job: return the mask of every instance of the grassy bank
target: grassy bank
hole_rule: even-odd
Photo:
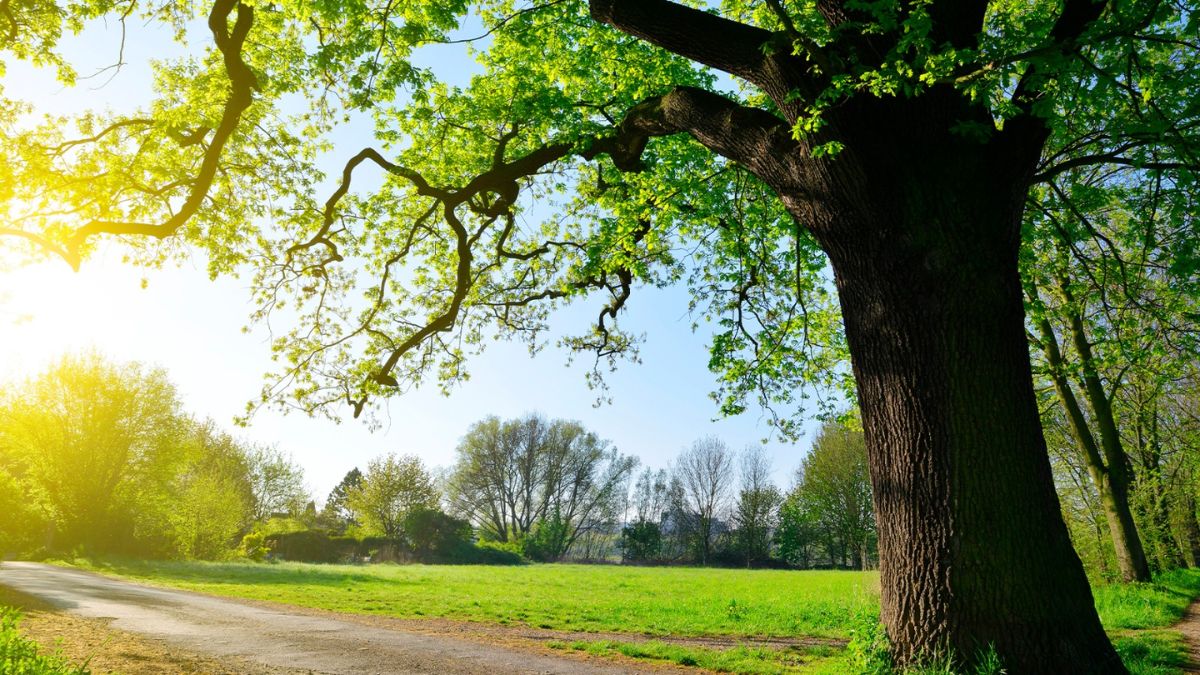
[[[144,562],[82,562],[83,567],[147,582],[221,595],[287,603],[344,612],[412,618],[441,618],[569,631],[628,633],[653,636],[818,637],[849,638],[870,628],[878,616],[878,573],[559,565],[533,565],[510,567],[438,566],[349,566],[293,564]],[[1187,652],[1178,634],[1168,629],[1200,593],[1200,570],[1181,570],[1160,576],[1154,583],[1113,585],[1095,588],[1096,606],[1122,657],[1135,675],[1169,675],[1182,672]],[[737,673],[848,672],[851,655],[826,648],[776,649],[747,646],[721,650],[656,642],[625,642],[606,638],[555,641],[549,645],[557,649],[630,656]]]

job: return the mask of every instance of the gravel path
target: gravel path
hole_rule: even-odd
[[[112,628],[165,641],[173,647],[218,658],[229,657],[291,672],[338,673],[418,673],[499,675],[537,673],[600,675],[635,672],[621,665],[603,664],[458,639],[372,626],[325,616],[315,616],[186,592],[149,587],[86,572],[35,563],[11,562],[0,565],[0,584],[38,598],[72,615],[109,620]]]

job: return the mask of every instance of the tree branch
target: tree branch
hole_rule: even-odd
[[[816,80],[805,73],[804,62],[793,57],[790,41],[778,39],[787,36],[738,22],[667,0],[590,0],[591,17],[621,31],[696,62],[740,77],[763,89],[783,109],[791,108],[790,96],[797,90],[810,97],[820,89]],[[828,58],[816,44],[798,35],[800,45],[808,52],[809,60],[827,74],[832,69]]]

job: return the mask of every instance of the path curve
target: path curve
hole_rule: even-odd
[[[1185,668],[1185,672],[1194,673],[1200,673],[1200,600],[1194,602],[1189,606],[1182,619],[1173,628],[1182,634],[1189,650],[1189,654],[1191,663]]]
[[[10,562],[0,564],[0,584],[40,599],[73,615],[110,620],[112,628],[163,640],[175,648],[217,657],[233,657],[275,668],[321,673],[426,673],[476,675],[542,674],[587,675],[611,675],[638,672],[618,665],[600,664],[458,639],[363,625],[356,622],[292,612],[182,591],[150,587],[87,572],[38,563]]]

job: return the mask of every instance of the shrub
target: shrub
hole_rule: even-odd
[[[526,560],[522,554],[522,548],[519,543],[511,542],[477,542],[466,554],[469,558],[455,562],[495,565],[511,565],[524,564]]]
[[[452,562],[451,559],[462,554],[464,546],[470,547],[473,534],[472,526],[465,520],[455,518],[435,509],[418,508],[409,513],[404,520],[403,527],[408,545],[416,559],[426,563],[435,562]]]
[[[342,537],[331,537],[327,532],[320,530],[303,530],[299,531],[272,534],[265,537],[265,541],[274,556],[284,560],[300,562],[323,563],[343,562],[352,558],[357,553],[358,543],[353,539]]]
[[[264,559],[269,552],[265,539],[265,535],[259,532],[250,532],[244,536],[238,550],[239,555],[241,555],[252,560],[260,562]]]
[[[74,666],[58,654],[43,654],[38,645],[22,636],[17,629],[20,619],[19,612],[10,608],[0,608],[0,673],[9,673],[21,675],[90,675],[86,666]]]
[[[623,560],[634,562],[644,562],[658,559],[661,554],[662,546],[662,539],[661,530],[658,524],[650,521],[640,521],[625,526],[622,531],[620,545]]]

